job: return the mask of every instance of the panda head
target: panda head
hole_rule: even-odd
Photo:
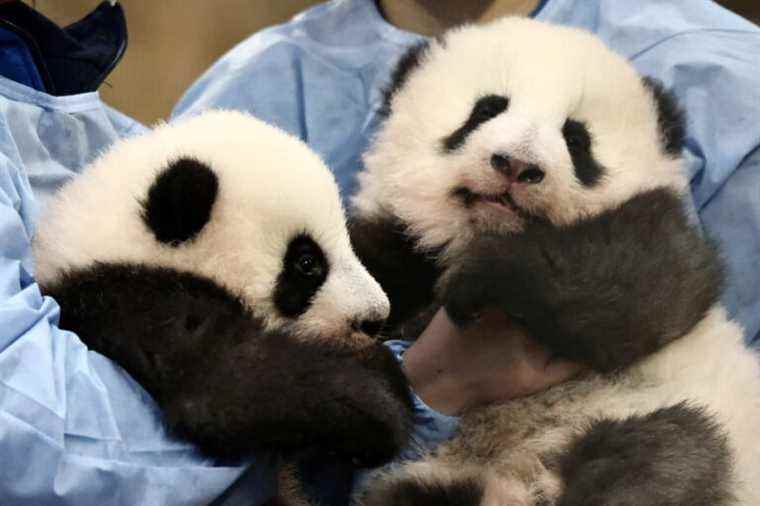
[[[618,205],[633,195],[660,186],[682,191],[686,183],[678,161],[684,133],[680,111],[657,83],[641,78],[631,66],[588,32],[520,18],[506,18],[484,26],[466,26],[448,32],[442,38],[411,48],[397,65],[382,112],[386,117],[365,160],[366,170],[359,175],[360,189],[352,201],[359,214],[390,214],[404,222],[423,248],[460,247],[478,232],[519,232],[530,218],[540,218],[556,224],[567,224]]]
[[[351,249],[336,184],[326,166],[302,142],[245,114],[218,110],[171,125],[160,126],[149,134],[128,140],[114,147],[59,193],[49,208],[35,238],[36,276],[42,285],[51,285],[66,272],[98,263],[129,263],[175,269],[207,277],[240,299],[268,328],[306,337],[347,335],[357,330],[373,332],[388,315],[389,303],[383,291],[363,267]]]

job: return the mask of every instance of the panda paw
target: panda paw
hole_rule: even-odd
[[[502,312],[511,319],[521,321],[523,317],[520,303],[526,293],[515,293],[522,284],[522,279],[525,274],[523,267],[513,256],[506,253],[509,249],[505,237],[483,237],[473,242],[465,253],[453,259],[450,266],[441,278],[437,286],[437,295],[452,321],[460,327],[465,327],[475,321],[488,309],[495,309]]]
[[[490,287],[483,283],[477,274],[462,269],[458,269],[447,275],[441,286],[441,302],[452,322],[459,327],[466,327],[475,322],[494,299]]]
[[[485,489],[484,482],[475,475],[459,477],[441,476],[432,475],[428,476],[421,476],[414,474],[407,475],[395,475],[380,481],[371,489],[362,494],[355,506],[412,506],[429,505],[452,506],[482,506]]]
[[[354,502],[355,506],[420,506],[425,505],[448,506],[533,506],[537,504],[536,497],[525,484],[518,480],[502,476],[478,466],[468,465],[456,468],[424,461],[405,465],[391,473],[380,473]]]

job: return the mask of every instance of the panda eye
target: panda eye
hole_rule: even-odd
[[[591,148],[591,137],[584,123],[574,120],[568,119],[563,126],[562,133],[566,143],[567,147],[571,154],[576,153],[589,153]]]
[[[601,179],[605,172],[605,168],[600,164],[595,159],[592,153],[592,138],[585,124],[579,121],[567,119],[562,129],[562,133],[571,159],[575,175],[579,182],[585,186],[591,187],[597,184]]]
[[[583,147],[583,143],[581,139],[577,136],[571,136],[566,139],[567,146],[572,150],[575,150]]]
[[[503,112],[507,107],[509,102],[507,98],[499,95],[489,95],[479,99],[476,103],[471,114],[471,120],[480,123],[490,120]]]
[[[321,264],[315,255],[308,253],[303,253],[298,259],[295,264],[297,271],[302,275],[306,277],[318,277],[322,275],[323,269]]]
[[[456,150],[462,146],[466,141],[467,137],[482,124],[494,118],[506,110],[509,105],[509,100],[507,97],[498,95],[486,95],[478,99],[474,105],[466,122],[441,141],[445,152],[451,152]]]
[[[289,318],[294,318],[308,310],[312,300],[327,278],[330,268],[328,260],[322,248],[308,233],[304,232],[292,238],[288,244],[287,249],[283,258],[281,270],[276,280],[273,295],[273,299],[275,306],[282,315]]]

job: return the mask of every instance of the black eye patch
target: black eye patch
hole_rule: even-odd
[[[303,233],[298,235],[290,241],[283,259],[282,269],[277,279],[274,294],[274,303],[277,309],[283,316],[292,318],[301,315],[308,309],[312,299],[326,279],[329,270],[329,266],[325,255],[321,247],[307,234]]]
[[[446,152],[454,151],[463,145],[469,135],[482,124],[497,116],[506,110],[509,104],[509,98],[499,95],[487,95],[477,100],[468,118],[464,124],[443,140],[443,147]]]
[[[562,133],[569,153],[573,163],[576,177],[583,185],[588,187],[596,185],[604,174],[605,170],[593,157],[592,150],[592,138],[585,124],[579,121],[567,119],[562,129]]]

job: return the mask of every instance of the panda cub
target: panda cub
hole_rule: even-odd
[[[75,331],[88,347],[116,361],[155,398],[170,429],[212,457],[237,457],[255,450],[294,450],[311,446],[371,465],[387,461],[406,443],[410,420],[410,400],[404,376],[391,353],[372,337],[388,314],[388,299],[352,251],[335,180],[319,158],[296,139],[243,113],[212,111],[119,143],[59,192],[39,224],[34,244],[36,277],[44,291],[61,305],[60,327]]]
[[[485,26],[464,26],[411,50],[400,60],[386,97],[383,123],[366,157],[350,225],[354,248],[391,299],[390,328],[410,328],[406,323],[443,305],[456,324],[469,325],[484,310],[498,308],[556,355],[585,363],[585,371],[575,378],[538,394],[466,413],[454,438],[423,460],[377,473],[358,496],[363,506],[430,504],[473,505],[760,505],[760,453],[755,428],[760,415],[760,370],[757,357],[743,345],[741,328],[729,319],[720,302],[722,279],[717,250],[692,227],[680,199],[687,189],[681,154],[685,133],[682,114],[672,97],[656,82],[639,76],[631,66],[588,32],[510,17]]]

